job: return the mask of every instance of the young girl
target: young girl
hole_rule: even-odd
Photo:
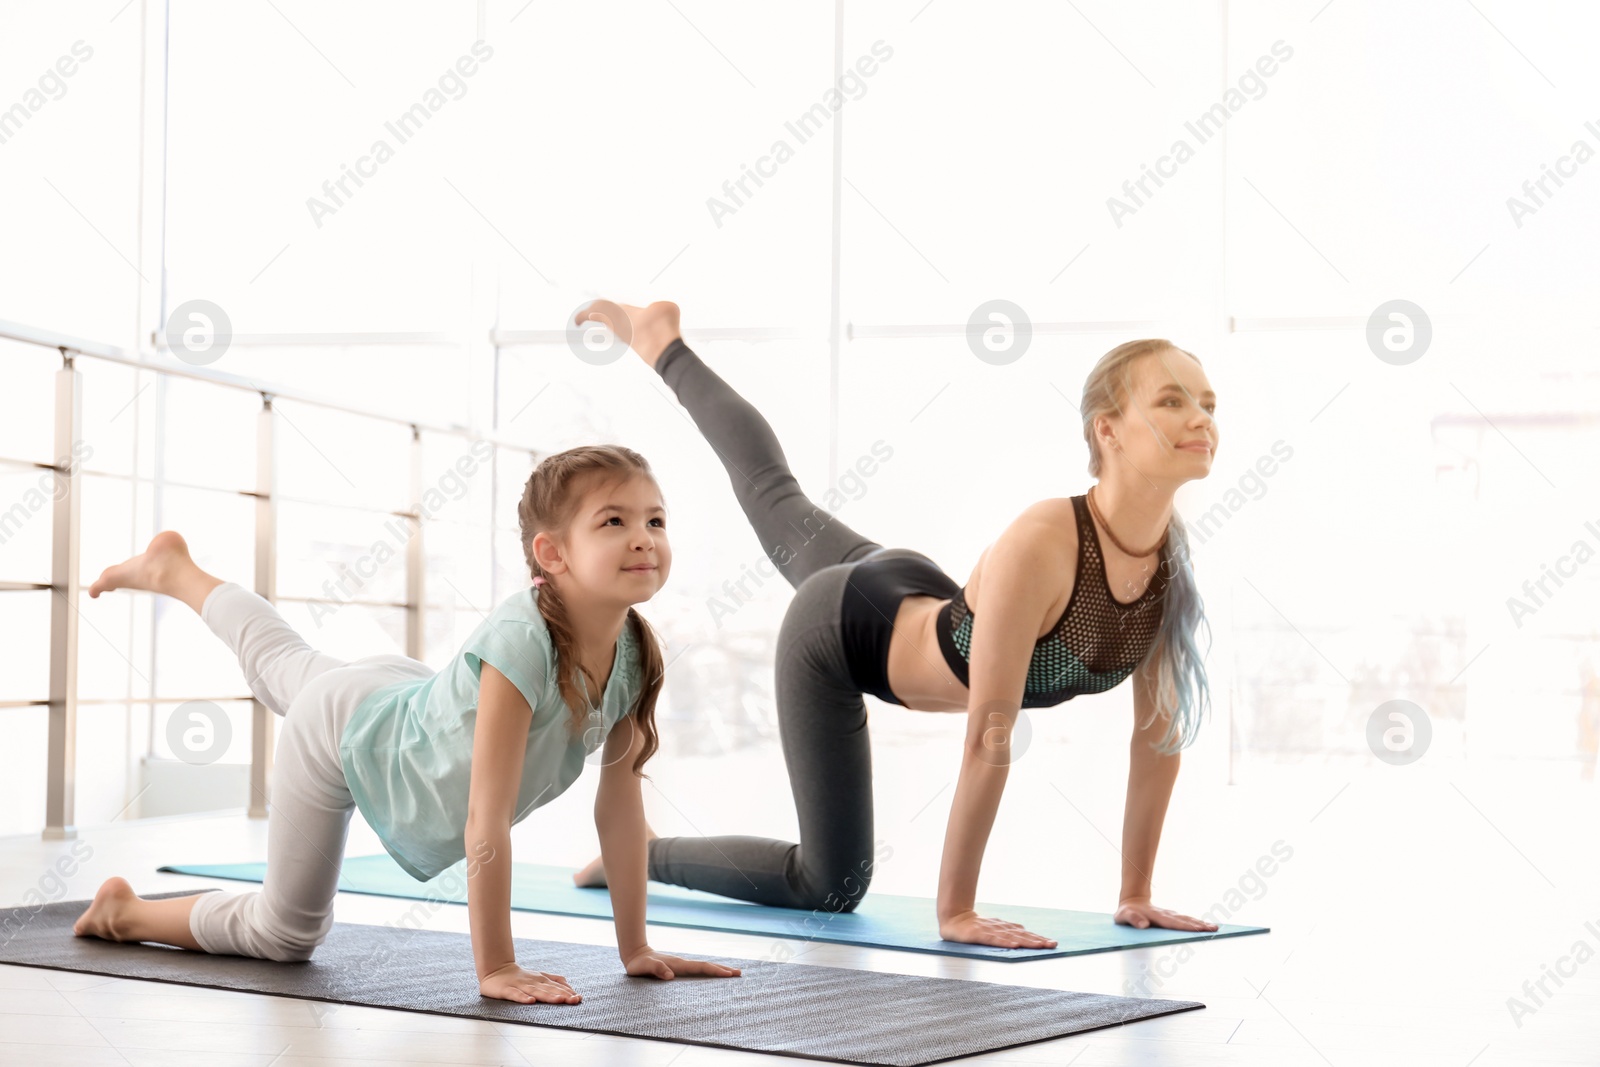
[[[850,912],[867,889],[874,863],[870,744],[863,692],[914,710],[967,713],[966,742],[944,846],[937,896],[939,935],[948,940],[1005,947],[1048,948],[1056,941],[973,911],[980,864],[1008,773],[1011,732],[1021,709],[1048,706],[1136,679],[1121,888],[1115,923],[1215,931],[1216,924],[1152,905],[1151,880],[1159,834],[1179,764],[1178,750],[1192,741],[1208,692],[1195,632],[1204,619],[1173,494],[1182,483],[1209,474],[1218,437],[1214,395],[1198,360],[1164,340],[1133,341],[1112,349],[1092,368],[1080,408],[1095,484],[1084,497],[1047,499],[1026,509],[982,555],[963,589],[919,551],[884,547],[851,529],[804,496],[765,418],[703,363],[678,335],[678,306],[666,301],[639,308],[598,301],[577,313],[575,322],[603,322],[627,342],[670,386],[726,467],[735,493],[765,550],[796,591],[780,628],[776,657],[777,715],[802,840],[797,843],[747,836],[651,838],[649,878],[772,906]],[[613,871],[604,854],[574,876],[579,885],[605,885]],[[1053,472],[1056,457],[1038,457]]]
[[[467,856],[470,933],[482,996],[520,1002],[578,1003],[581,998],[561,975],[523,968],[516,962],[510,924],[511,826],[567,789],[603,740],[601,776],[595,810],[603,857],[614,875],[612,897],[620,958],[628,974],[670,979],[677,975],[737,976],[739,969],[657,953],[645,938],[646,834],[640,787],[641,768],[658,748],[653,714],[664,667],[654,632],[631,606],[649,600],[665,583],[672,562],[661,496],[645,458],[620,445],[574,448],[544,459],[529,478],[519,508],[521,543],[535,583],[499,604],[440,673],[402,655],[378,655],[346,663],[310,648],[263,597],[201,571],[177,532],[159,532],[142,554],[105,570],[89,591],[91,598],[118,587],[164,593],[189,604],[238,657],[252,693],[285,720],[276,750],[268,828],[268,869],[261,891],[142,900],[120,876],[106,880],[73,932],[119,941],[154,941],[196,950],[286,961],[306,961],[332,928],[334,899],[350,815],[359,808],[396,861],[415,878],[426,881]]]

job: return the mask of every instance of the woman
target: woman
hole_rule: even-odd
[[[1000,947],[1052,948],[1054,940],[973,911],[980,864],[1008,773],[1010,736],[1020,708],[1054,705],[1079,694],[1105,691],[1133,675],[1135,708],[1121,893],[1113,921],[1134,926],[1213,931],[1217,925],[1153,905],[1149,875],[1179,762],[1178,750],[1192,742],[1207,700],[1206,676],[1194,634],[1204,618],[1173,497],[1180,484],[1208,475],[1217,443],[1214,393],[1196,358],[1164,340],[1131,341],[1109,351],[1088,375],[1081,410],[1095,486],[1083,497],[1047,499],[1027,508],[982,555],[963,589],[920,552],[873,542],[812,503],[799,488],[768,422],[683,344],[677,305],[661,301],[642,308],[596,301],[574,318],[610,326],[665,380],[723,462],[740,503],[770,557],[797,591],[780,628],[776,658],[776,696],[781,739],[798,815],[800,843],[745,836],[654,838],[649,843],[649,878],[763,904],[806,909],[853,910],[871,879],[873,844],[870,746],[863,692],[914,710],[967,712],[966,745],[944,845],[937,899],[941,938]],[[574,876],[579,885],[606,885],[603,856]]]

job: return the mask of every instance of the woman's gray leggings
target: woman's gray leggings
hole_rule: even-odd
[[[897,552],[859,534],[808,499],[789,470],[782,448],[765,418],[706,365],[679,339],[673,340],[655,366],[725,466],[737,498],[767,554],[796,591],[780,627],[777,643],[775,689],[781,741],[798,817],[801,843],[742,835],[657,838],[649,843],[649,878],[767,905],[806,909],[853,910],[870,882],[874,859],[871,758],[865,701],[851,680],[840,629],[844,584],[855,562],[880,551]]]

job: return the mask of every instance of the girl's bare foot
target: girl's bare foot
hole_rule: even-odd
[[[574,884],[580,887],[604,888],[608,885],[605,874],[602,857],[597,857],[586,866],[574,874]],[[656,839],[657,835],[647,826],[647,841]]]
[[[143,553],[105,569],[88,590],[90,598],[98,598],[101,593],[117,589],[133,589],[167,594],[183,600],[199,613],[206,596],[222,580],[205,573],[195,564],[181,535],[171,530],[156,533]]]
[[[92,936],[119,942],[151,941],[197,951],[205,951],[191,931],[190,920],[193,906],[202,894],[149,900],[138,897],[126,879],[112,875],[103,882],[89,907],[75,922],[73,931],[76,936]]]
[[[122,919],[129,904],[138,899],[129,882],[123,878],[114,876],[107,879],[98,890],[90,906],[74,924],[73,931],[76,936],[93,936],[114,941],[120,940],[124,925]]]
[[[679,326],[680,309],[676,304],[668,301],[658,301],[642,308],[601,299],[592,302],[575,315],[575,323],[600,322],[622,339],[653,368],[670,342],[680,337]]]

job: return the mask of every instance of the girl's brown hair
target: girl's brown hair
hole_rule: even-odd
[[[537,562],[533,550],[533,539],[539,532],[564,540],[586,489],[639,476],[655,480],[649,464],[641,454],[620,445],[579,446],[544,458],[536,467],[526,484],[518,509],[522,548],[532,577],[545,577],[536,600],[555,649],[559,690],[572,715],[571,727],[575,735],[583,730],[588,708],[569,664],[582,671],[577,654],[577,644],[564,601],[556,585]],[[644,778],[641,769],[660,747],[653,716],[664,673],[661,649],[652,627],[630,606],[627,617],[638,650],[642,689],[630,713],[636,728],[643,730],[644,746],[633,767],[634,774]],[[613,671],[626,668],[625,664],[614,664]]]

